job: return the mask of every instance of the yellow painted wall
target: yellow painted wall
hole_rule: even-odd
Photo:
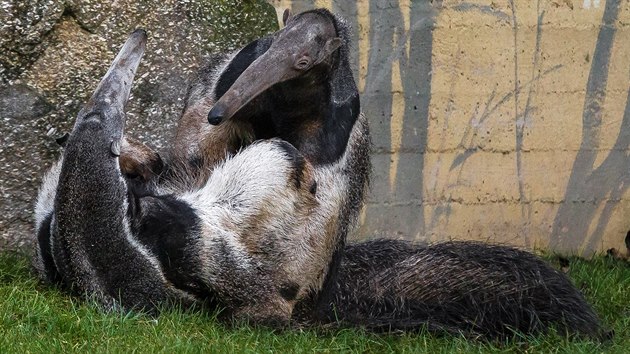
[[[566,0],[378,1],[299,1],[271,1],[280,16],[286,7],[296,12],[322,6],[342,15],[353,28],[353,65],[362,95],[362,108],[370,119],[374,141],[372,190],[355,237],[364,238],[383,236],[420,240],[471,239],[506,243],[529,248],[550,248],[563,252],[588,254],[622,247],[623,239],[630,228],[630,104],[630,0]]]

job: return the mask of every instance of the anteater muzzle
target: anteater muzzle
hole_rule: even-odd
[[[89,117],[99,116],[106,123],[106,127],[117,135],[121,133],[124,128],[125,120],[124,108],[129,98],[133,79],[144,52],[147,38],[146,31],[139,29],[132,33],[112,63],[109,69],[98,85],[94,93],[78,115],[77,123]]]

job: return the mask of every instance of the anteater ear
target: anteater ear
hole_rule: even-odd
[[[283,13],[283,19],[282,17],[283,24],[285,27],[291,15],[290,11],[287,7]]]
[[[339,37],[334,37],[336,38],[329,39],[326,43],[322,49],[318,54],[318,56],[314,65],[320,63],[332,55],[332,53],[340,47],[341,47],[342,43],[342,39]]]
[[[69,137],[69,132],[68,134],[67,132],[62,135],[54,138],[57,144],[62,147],[65,147],[67,141]]]
[[[156,179],[161,174],[164,169],[165,164],[159,154],[140,142],[129,137],[122,138],[120,150],[119,166],[122,174],[129,178],[136,177],[145,182]]]

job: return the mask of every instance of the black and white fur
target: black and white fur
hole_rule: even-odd
[[[272,35],[254,41],[235,53],[224,58],[212,58],[209,69],[203,70],[190,92],[186,107],[178,126],[174,147],[170,155],[172,161],[179,161],[179,165],[196,165],[201,167],[185,173],[203,181],[214,165],[253,141],[261,139],[280,138],[292,144],[312,164],[320,207],[311,215],[311,228],[302,232],[303,236],[310,239],[308,251],[303,257],[318,257],[319,266],[301,271],[302,277],[314,277],[309,288],[300,293],[317,293],[322,307],[329,302],[325,291],[338,266],[347,234],[356,221],[367,190],[370,167],[369,151],[370,141],[367,119],[361,113],[359,95],[349,63],[349,29],[343,20],[324,9],[316,9],[291,17],[285,16],[285,27]],[[211,125],[199,124],[206,114]],[[319,232],[314,232],[315,225],[321,227]],[[292,249],[293,245],[287,244],[287,249]]]

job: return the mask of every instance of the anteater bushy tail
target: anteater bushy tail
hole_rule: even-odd
[[[601,339],[603,334],[597,315],[567,277],[533,254],[509,247],[472,242],[449,242],[426,246],[403,241],[381,239],[347,246],[339,272],[332,289],[332,302],[326,313],[319,313],[319,320],[341,326],[359,326],[374,331],[381,331],[425,329],[432,332],[459,333],[472,337],[503,338],[513,336],[515,332],[526,334],[540,333],[554,327],[558,332]]]

